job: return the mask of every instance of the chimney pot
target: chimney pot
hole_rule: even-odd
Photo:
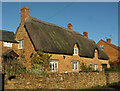
[[[111,44],[111,39],[109,37],[107,40],[108,41],[106,42]]]
[[[87,39],[88,37],[88,32],[83,32],[83,34]]]
[[[26,6],[25,6],[21,8],[21,25],[24,25],[24,21],[25,21],[28,16],[29,18],[29,8]]]
[[[69,30],[74,31],[72,30],[73,28],[72,24],[68,24],[67,27]]]

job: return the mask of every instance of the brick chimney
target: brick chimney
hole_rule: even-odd
[[[109,37],[107,40],[107,43],[111,44],[111,39]]]
[[[21,8],[21,25],[24,25],[24,21],[25,21],[28,16],[29,18],[29,8],[26,6],[25,6]]]
[[[87,39],[88,37],[88,32],[83,32],[83,34]]]
[[[72,24],[68,24],[67,27],[69,30],[74,31],[72,30],[73,28]]]

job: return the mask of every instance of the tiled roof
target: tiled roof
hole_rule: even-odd
[[[120,51],[120,47],[117,46],[113,44],[108,43],[105,41],[101,39],[101,41],[102,41],[108,45],[114,48],[115,49]]]

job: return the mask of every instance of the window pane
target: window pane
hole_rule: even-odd
[[[74,48],[74,54],[77,55],[77,53],[78,49],[76,48]]]
[[[72,69],[74,69],[74,63],[72,63]]]
[[[19,49],[22,49],[23,47],[23,40],[19,41]]]
[[[57,63],[55,63],[55,68],[57,68]]]
[[[56,72],[58,68],[58,62],[54,61],[50,63],[50,67],[52,72]]]
[[[100,45],[100,47],[103,51],[103,45]]]
[[[12,43],[7,42],[3,42],[3,46],[8,47],[12,47]]]
[[[76,61],[72,62],[72,69],[74,70],[78,70],[78,62],[77,61],[75,62]]]
[[[96,63],[94,66],[95,71],[96,69],[97,71],[98,66]]]
[[[90,67],[92,67],[92,64],[90,64]]]
[[[54,70],[54,63],[53,62],[52,67],[53,65],[52,70]]]

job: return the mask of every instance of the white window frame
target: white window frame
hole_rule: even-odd
[[[51,70],[49,71],[54,72],[58,72],[58,61],[56,60],[52,60],[50,63],[50,68]]]
[[[6,47],[12,47],[12,43],[8,42],[3,42],[3,46]]]
[[[98,64],[94,64],[94,69],[95,71],[98,70]]]
[[[72,69],[73,71],[78,70],[79,65],[79,61],[72,61]]]
[[[104,46],[102,45],[100,45],[101,50],[105,49],[104,48]]]
[[[78,55],[78,48],[74,48],[74,55]]]
[[[18,48],[19,49],[23,49],[23,40],[19,40],[18,43],[19,41]]]

